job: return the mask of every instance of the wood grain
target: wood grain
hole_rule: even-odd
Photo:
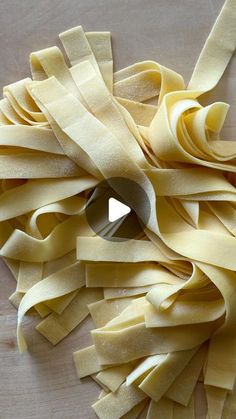
[[[145,0],[71,0],[25,0],[21,3],[17,0],[0,0],[0,26],[2,47],[0,51],[0,87],[29,75],[28,54],[32,51],[55,44],[58,33],[70,27],[80,24],[87,30],[112,30],[115,64],[117,69],[142,59],[153,59],[180,72],[188,80],[200,51],[223,2],[222,0]],[[93,419],[95,416],[89,405],[96,399],[99,392],[98,386],[91,379],[84,379],[81,383],[77,378],[72,360],[72,352],[91,343],[89,332],[92,323],[88,318],[58,346],[52,347],[34,328],[38,318],[27,318],[24,327],[31,352],[20,356],[16,346],[16,311],[7,300],[15,287],[15,281],[2,261],[0,267],[0,419]],[[224,100],[232,105],[223,131],[225,139],[233,139],[235,135],[236,92],[236,61],[234,56],[223,78],[213,93],[209,94],[203,101]],[[201,390],[198,389],[196,408],[200,419],[205,417],[205,407]]]

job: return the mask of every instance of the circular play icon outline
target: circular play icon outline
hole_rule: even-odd
[[[93,189],[88,198],[85,210],[86,214],[87,220],[94,233],[107,240],[114,241],[124,241],[139,238],[143,235],[143,230],[149,220],[151,209],[150,201],[147,194],[143,188],[134,181],[124,177],[112,177],[101,182]]]

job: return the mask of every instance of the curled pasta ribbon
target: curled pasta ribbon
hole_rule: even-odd
[[[90,314],[96,327],[91,333],[94,344],[73,353],[78,377],[91,376],[103,390],[92,407],[100,419],[136,418],[147,407],[147,419],[195,419],[193,398],[197,383],[204,382],[208,409],[208,419],[235,418],[235,336],[236,244],[235,166],[236,150],[235,141],[221,141],[220,134],[229,106],[221,102],[201,106],[199,97],[216,86],[224,71],[236,46],[236,0],[227,0],[203,48],[187,88],[181,75],[153,61],[140,62],[114,73],[110,32],[85,32],[80,25],[59,35],[70,65],[59,48],[55,46],[30,54],[31,77],[4,87],[0,107],[0,252],[16,280],[16,290],[9,299],[18,310],[17,340],[21,353],[27,349],[22,326],[25,315],[35,308],[41,318],[36,328],[41,335],[54,345],[60,342]],[[95,235],[87,220],[85,210],[86,203],[100,181],[115,177],[129,178],[144,188],[150,202],[150,217],[141,235],[129,241],[109,241]],[[120,230],[119,221],[112,227],[101,213],[97,231],[110,237]],[[142,218],[137,202],[130,196],[122,196],[132,209]],[[98,212],[102,198],[95,195],[91,205]]]

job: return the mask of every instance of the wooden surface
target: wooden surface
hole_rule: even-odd
[[[116,69],[144,59],[153,59],[181,73],[188,80],[200,51],[223,2],[223,0],[76,0],[0,0],[0,24],[1,38],[0,61],[0,87],[29,75],[28,54],[32,51],[56,44],[58,33],[70,27],[80,24],[87,30],[110,30],[112,34]],[[0,261],[0,419],[91,419],[95,417],[90,407],[91,403],[95,400],[99,392],[98,386],[91,379],[84,379],[81,383],[77,378],[72,360],[72,352],[91,343],[89,328],[92,324],[88,319],[62,342],[54,348],[39,334],[34,329],[37,319],[27,318],[24,327],[31,352],[20,356],[16,346],[16,312],[7,299],[15,287],[15,281],[4,264]],[[236,61],[234,57],[218,87],[208,96],[207,100],[224,100],[232,105],[223,131],[225,139],[233,139],[236,126],[235,118],[236,106]],[[204,405],[199,395],[197,405],[198,419],[204,419]]]

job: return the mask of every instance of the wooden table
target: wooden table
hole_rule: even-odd
[[[86,30],[110,30],[112,34],[116,69],[144,59],[152,59],[181,73],[188,81],[199,53],[223,2],[222,0],[82,0],[23,0],[0,0],[0,24],[1,38],[0,61],[0,81],[1,87],[29,75],[28,54],[32,51],[53,45],[57,42],[57,34],[68,28],[82,24]],[[7,299],[15,287],[15,282],[5,265],[0,262],[0,384],[0,419],[91,419],[95,416],[89,405],[97,398],[99,388],[91,379],[84,379],[81,383],[77,378],[72,360],[72,352],[89,344],[91,340],[89,333],[91,322],[87,319],[61,343],[54,348],[38,333],[34,329],[37,319],[27,318],[24,328],[31,352],[20,356],[16,344],[16,312]],[[231,103],[231,108],[223,132],[226,139],[233,139],[236,125],[235,117],[236,111],[236,61],[234,56],[223,78],[213,93],[203,100],[221,100]],[[198,419],[204,419],[204,402],[198,402]]]

